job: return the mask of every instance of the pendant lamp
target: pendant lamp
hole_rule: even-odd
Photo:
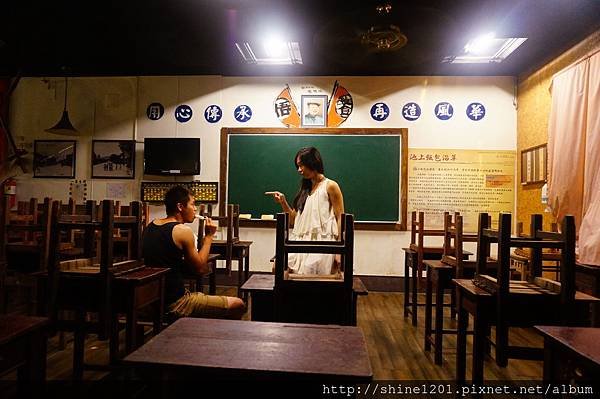
[[[71,122],[68,115],[67,106],[68,77],[65,77],[65,88],[64,103],[64,107],[61,119],[52,127],[45,130],[47,132],[48,132],[60,135],[76,135],[81,134],[74,127]]]

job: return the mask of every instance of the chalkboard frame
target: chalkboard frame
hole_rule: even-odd
[[[408,128],[283,128],[238,128],[222,127],[220,137],[220,151],[219,210],[220,215],[226,214],[225,210],[227,194],[228,150],[229,140],[229,135],[254,134],[266,135],[270,134],[277,135],[291,135],[295,134],[302,135],[374,135],[378,136],[389,135],[400,136],[401,147],[400,162],[400,220],[396,222],[355,222],[355,230],[404,231],[407,227],[408,160]],[[276,228],[276,220],[240,220],[240,227]]]

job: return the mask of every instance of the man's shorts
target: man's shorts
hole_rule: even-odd
[[[190,292],[186,290],[185,295],[169,306],[169,310],[176,318],[183,317],[226,318],[228,315],[228,309],[227,298],[224,296],[207,295],[199,292]]]

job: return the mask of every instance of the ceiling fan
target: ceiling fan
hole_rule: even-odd
[[[418,65],[438,56],[440,62],[443,56],[440,46],[444,41],[449,29],[454,25],[452,18],[440,9],[422,6],[415,2],[399,4],[388,1],[377,1],[339,14],[317,31],[313,38],[313,43],[322,56],[345,65],[359,67],[364,64],[375,63],[381,67],[392,66],[399,61],[407,65]]]

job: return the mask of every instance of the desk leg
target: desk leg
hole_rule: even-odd
[[[135,309],[135,293],[129,296],[127,303],[126,318],[126,354],[131,353],[136,347],[136,338],[137,330],[136,332],[137,320],[137,313]]]
[[[358,296],[354,291],[353,294],[351,320],[351,324],[352,326],[356,326],[357,324],[357,302]]]
[[[109,340],[109,354],[110,364],[114,364],[117,362],[119,353],[119,319],[118,314],[115,310],[111,317],[111,328]]]
[[[468,315],[468,311],[462,307],[462,295],[458,286],[456,289],[456,296],[458,319],[457,344],[456,367],[456,382],[459,384],[464,384],[466,379],[466,353],[467,337]]]
[[[496,364],[500,367],[506,367],[508,364],[508,357],[507,353],[509,345],[508,341],[509,327],[507,322],[502,318],[497,318],[496,329],[496,338],[495,336],[496,344],[495,354],[496,356]],[[496,314],[500,314],[499,310]]]
[[[248,246],[244,267],[244,280],[242,284],[246,282],[249,278],[249,261],[250,255],[249,253],[250,249]],[[243,298],[246,303],[248,300],[248,294],[249,293],[245,292],[243,294]]]
[[[242,298],[241,287],[243,283],[242,281],[243,279],[244,267],[245,259],[243,256],[239,258],[238,265],[238,277],[237,292],[237,296],[238,298]]]
[[[404,290],[404,302],[403,306],[404,314],[405,319],[408,315],[409,303],[410,302],[409,297],[410,280],[408,279],[410,278],[409,273],[409,264],[408,257],[411,256],[407,253],[405,253],[404,272],[404,278],[403,282]]]
[[[83,379],[84,357],[84,347],[86,332],[86,328],[85,324],[86,314],[85,310],[77,309],[75,312],[76,327],[74,332],[73,355],[73,377],[74,381],[80,381]]]
[[[484,360],[486,349],[487,330],[489,325],[488,320],[488,316],[485,314],[484,307],[477,303],[475,305],[474,323],[473,342],[472,376],[472,384],[482,384],[484,379]]]
[[[414,266],[414,262],[413,261],[413,266],[411,272],[411,279],[412,285],[411,289],[412,299],[411,307],[412,317],[412,324],[413,326],[417,326],[417,282],[418,278],[417,277],[417,273]]]
[[[544,384],[550,384],[553,380],[555,376],[554,367],[556,360],[554,355],[555,351],[551,341],[548,337],[544,337],[544,351],[543,374],[543,380]]]
[[[444,296],[443,298],[444,290],[444,282],[448,280],[444,277],[440,276],[440,273],[446,273],[445,271],[443,272],[439,271],[437,275],[436,285],[435,290],[436,301],[435,310],[435,338],[434,342],[435,356],[435,364],[440,365],[442,364],[442,349],[443,327],[443,318]],[[429,270],[428,273],[429,276]]]
[[[159,297],[153,305],[155,313],[153,329],[153,334],[158,335],[162,329],[163,317],[165,312],[164,305],[164,277],[161,277],[159,295]]]
[[[24,364],[17,369],[18,389],[18,393],[17,397],[41,397],[40,393],[44,391],[44,384],[46,380],[47,334],[45,328],[31,333],[28,342],[28,347],[23,349],[27,352],[27,357]]]
[[[46,378],[46,365],[47,343],[46,331],[44,330],[33,332],[29,339],[29,347],[26,348],[27,354],[27,358],[25,364],[18,369],[18,377],[19,383],[44,382]]]
[[[424,351],[430,351],[431,347],[432,318],[432,277],[430,271],[428,270],[426,281],[426,295],[425,312],[425,316]]]

